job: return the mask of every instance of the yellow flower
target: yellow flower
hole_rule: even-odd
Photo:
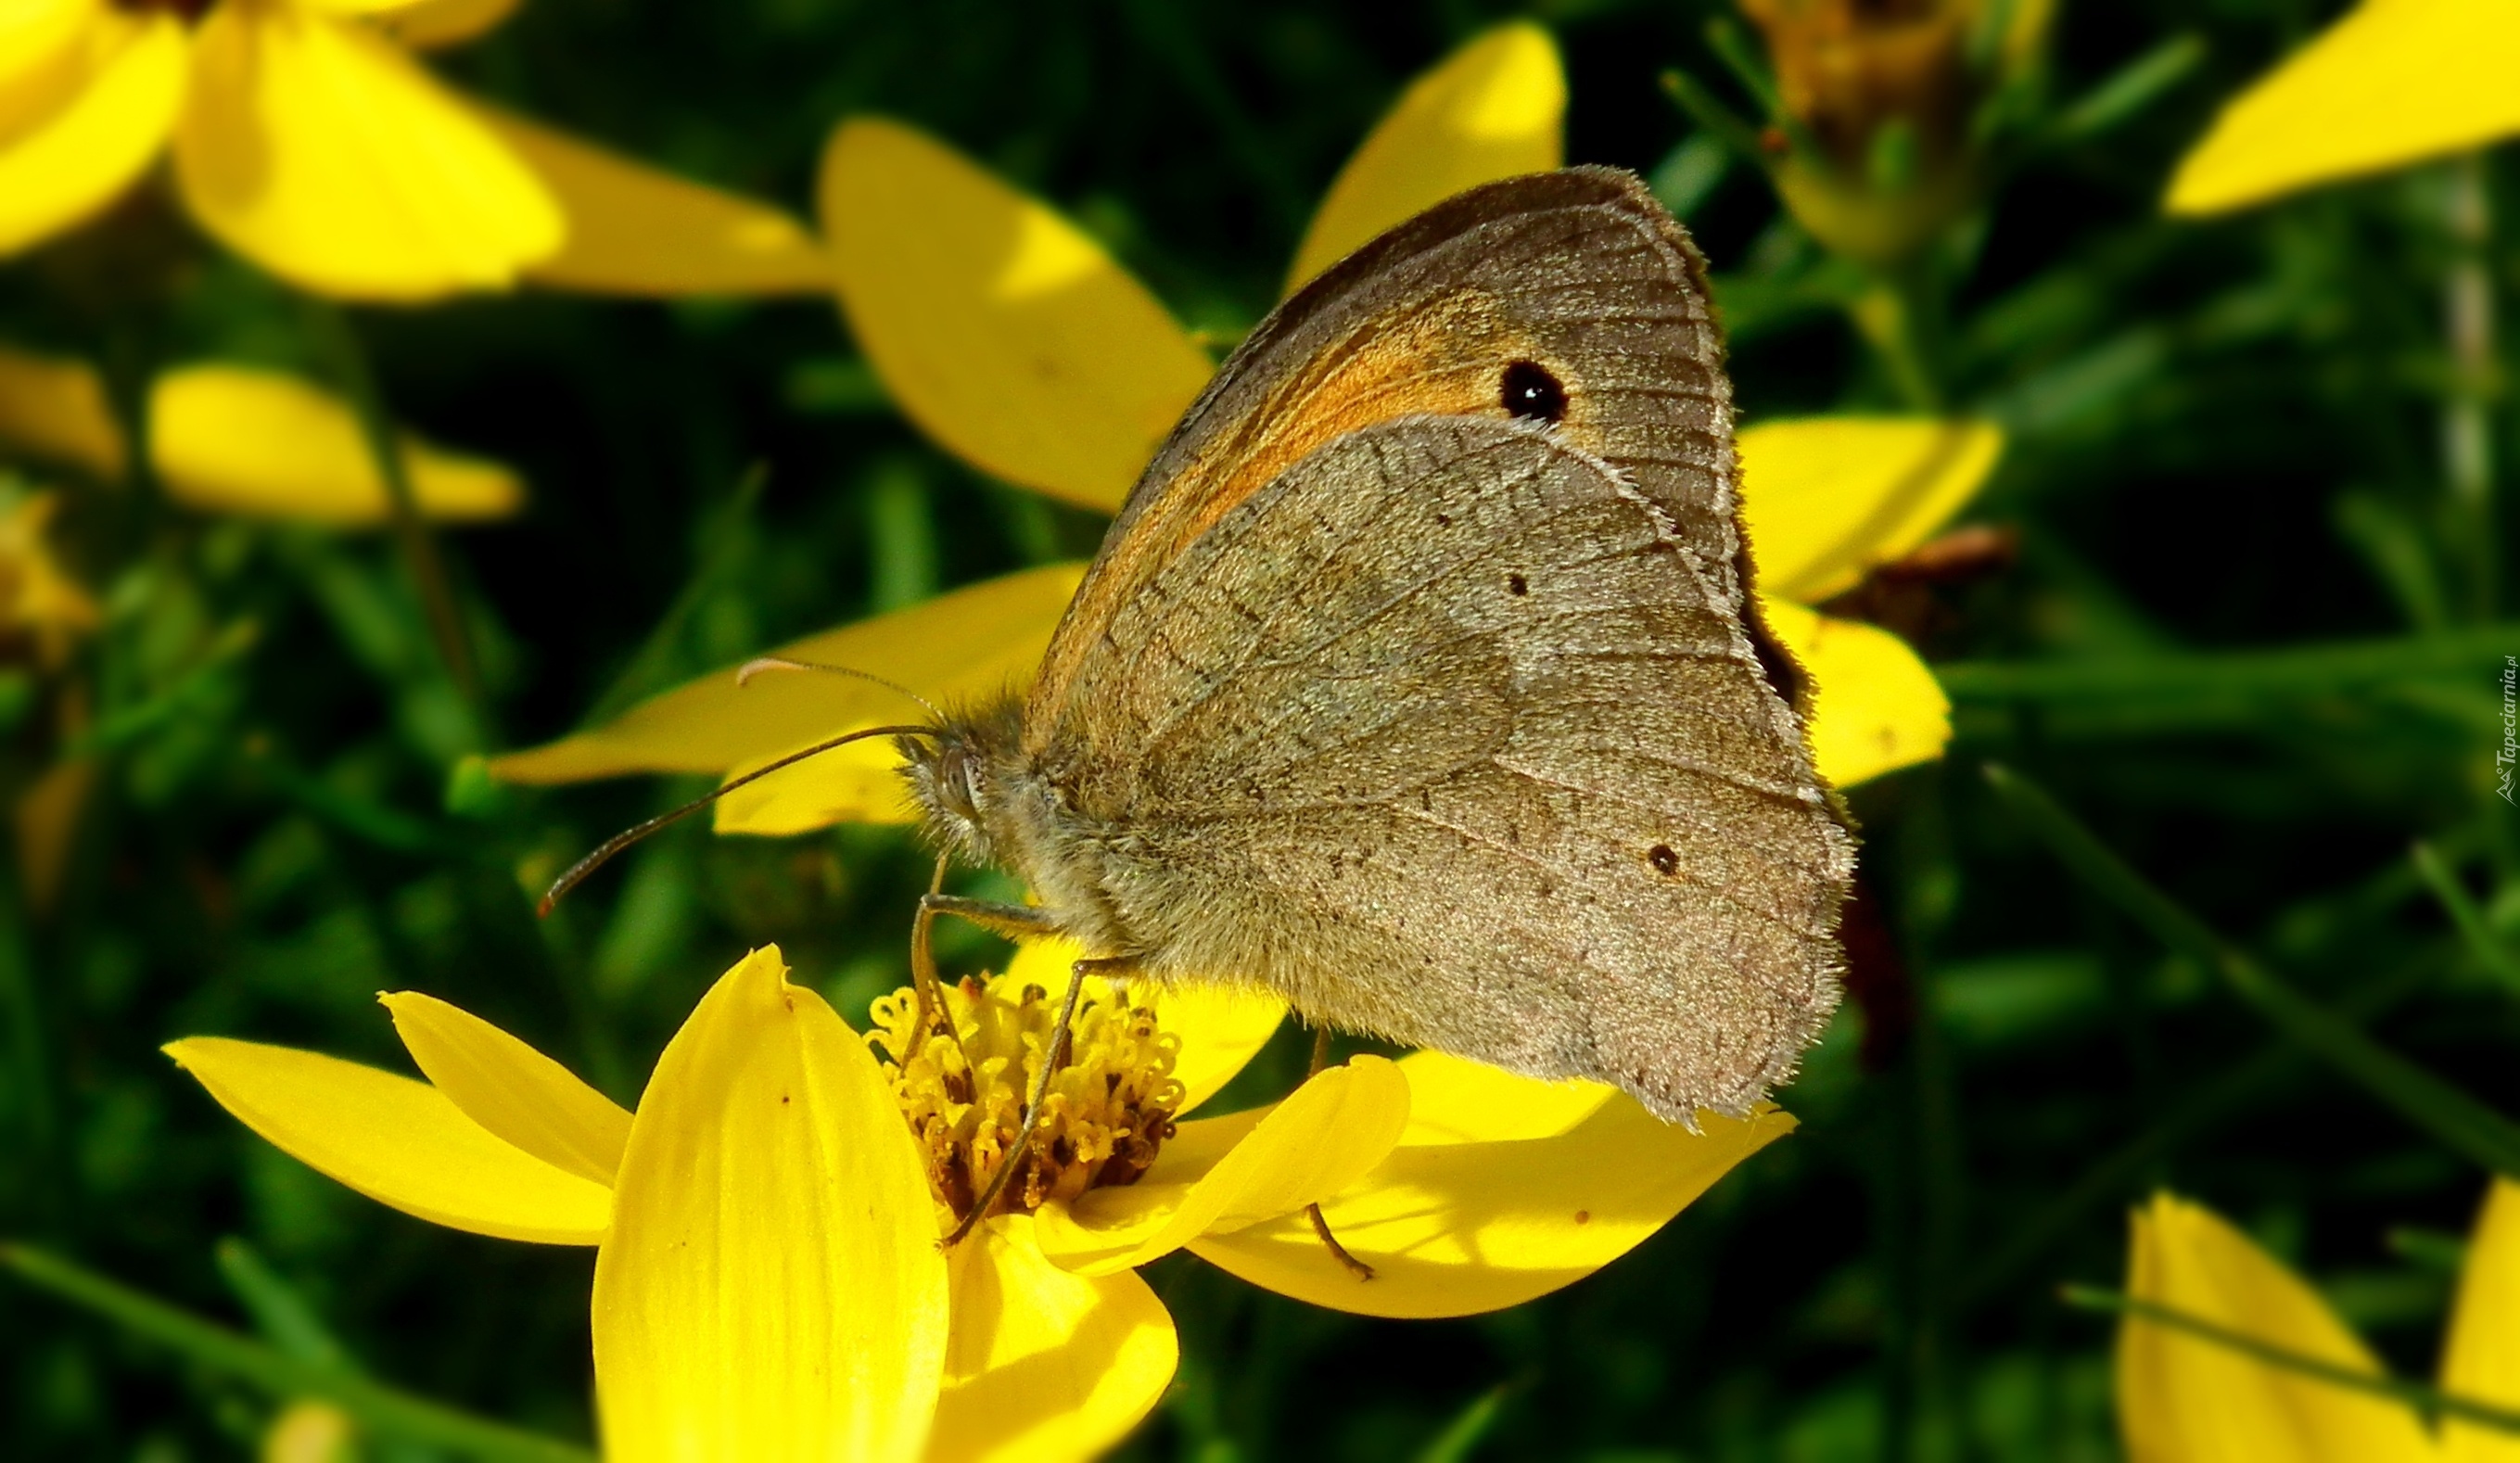
[[[1425,1050],[1390,1062],[1365,1055],[1317,1075],[1280,1103],[1215,1118],[1181,1122],[1133,1183],[1070,1192],[1049,1183],[1033,1223],[1041,1251],[1082,1276],[1109,1280],[1183,1247],[1252,1284],[1328,1308],[1389,1317],[1454,1316],[1509,1308],[1580,1280],[1644,1240],[1737,1164],[1795,1127],[1790,1116],[1767,1106],[1740,1120],[1700,1113],[1698,1134],[1657,1120],[1625,1094],[1599,1084],[1541,1082]],[[1186,1114],[1228,1083],[1282,1021],[1284,1005],[1259,994],[1183,988],[1156,998],[1165,1034],[1180,1042],[1172,1073],[1183,1088],[1174,1116]],[[1078,950],[1059,941],[1026,945],[995,988],[1058,993]],[[1323,1243],[1305,1209],[1316,1202],[1342,1248],[1373,1271],[1362,1280]],[[988,1129],[1012,1136],[1022,1096],[1002,1079]],[[1031,1038],[1046,1039],[1046,1013]]]
[[[647,293],[805,291],[828,288],[828,263],[808,234],[778,210],[660,174],[462,96],[428,73],[398,41],[426,45],[458,41],[503,18],[513,0],[216,0],[206,7],[100,0],[23,0],[0,16],[0,254],[17,251],[76,224],[111,203],[170,143],[178,191],[195,219],[233,248],[305,288],[341,296],[410,300],[513,285],[521,276],[566,287]]]
[[[2497,0],[2366,0],[2226,106],[2207,135],[2182,159],[2166,202],[2173,213],[2201,214],[2236,208],[2306,187],[2393,168],[2499,141],[2520,129],[2520,9]]]
[[[824,164],[823,205],[845,306],[860,342],[904,412],[949,451],[1001,477],[1082,506],[1111,511],[1211,370],[1207,356],[1156,299],[1077,226],[927,137],[891,122],[853,119],[836,130]],[[1917,419],[1826,420],[1757,426],[1742,435],[1745,508],[1771,625],[1804,662],[1820,690],[1812,731],[1822,772],[1841,786],[1938,756],[1949,735],[1949,704],[1926,667],[1894,635],[1801,607],[1850,586],[1863,570],[1913,549],[1977,491],[2002,448],[1996,427]],[[1298,250],[1290,288],[1389,225],[1476,181],[1558,165],[1564,84],[1547,33],[1518,23],[1485,33],[1414,84],[1344,167]],[[758,679],[740,690],[730,669],[662,694],[603,727],[490,762],[494,776],[543,785],[648,771],[737,776],[843,731],[903,718],[901,697],[854,680],[803,675]],[[963,590],[932,602],[794,642],[771,653],[876,672],[936,701],[968,701],[1029,679],[1083,569],[1049,565]],[[719,831],[788,835],[851,820],[909,820],[890,746],[870,740],[735,792],[714,811]]]
[[[1275,999],[1220,990],[1120,991],[1094,980],[1017,1179],[966,1242],[939,1260],[935,1240],[959,1221],[1012,1141],[1074,951],[1028,946],[1003,976],[944,993],[953,1032],[920,1027],[912,991],[878,1000],[869,1040],[858,1040],[811,992],[787,984],[775,949],[756,953],[720,981],[666,1050],[633,1117],[519,1041],[445,1003],[407,992],[382,998],[426,1083],[305,1051],[215,1038],[179,1040],[166,1048],[230,1112],[282,1149],[368,1196],[436,1223],[513,1240],[599,1246],[594,1307],[599,1399],[608,1456],[662,1454],[670,1438],[721,1439],[717,1456],[755,1456],[832,1436],[831,1418],[882,1411],[901,1457],[934,1416],[925,1454],[938,1459],[1078,1457],[1107,1447],[1152,1408],[1178,1362],[1172,1320],[1133,1268],[1184,1246],[1252,1282],[1320,1304],[1385,1316],[1454,1315],[1513,1305],[1579,1279],[1640,1242],[1736,1164],[1794,1126],[1773,1109],[1739,1121],[1704,1115],[1699,1135],[1661,1123],[1610,1087],[1535,1083],[1423,1052],[1394,1062],[1364,1055],[1316,1075],[1281,1103],[1219,1118],[1192,1118],[1270,1038],[1284,1014]],[[1376,1270],[1362,1281],[1322,1246],[1304,1211],[1318,1201],[1347,1249]],[[833,1378],[823,1357],[860,1357],[861,1374]]]
[[[948,1257],[937,1249],[943,1218],[892,1085],[866,1043],[811,991],[788,983],[776,948],[756,952],[719,980],[664,1052],[633,1116],[520,1041],[443,1002],[408,992],[382,998],[426,1083],[310,1052],[216,1038],[179,1040],[166,1050],[240,1121],[308,1165],[385,1204],[449,1227],[520,1241],[598,1246],[592,1308],[599,1408],[607,1457],[1025,1458],[1086,1455],[1119,1438],[1154,1403],[1177,1364],[1173,1328],[1159,1302],[1137,1276],[1080,1277],[1046,1262],[1022,1215],[993,1220]]]
[[[354,417],[339,400],[293,377],[232,365],[200,364],[167,371],[153,383],[148,410],[151,466],[169,499],[197,510],[355,527],[382,524],[389,517],[387,493]],[[108,482],[121,476],[129,454],[97,374],[85,364],[0,348],[0,449],[71,466]],[[405,437],[404,452],[414,492],[423,515],[454,522],[507,516],[522,506],[523,486],[509,468]]]
[[[2045,28],[2048,5],[2029,2],[2009,8],[1996,56],[1978,57],[1987,16],[1978,0],[1938,0],[1890,7],[1848,0],[1743,0],[1742,11],[1765,34],[1783,121],[1796,128],[1796,143],[1772,161],[1778,191],[1794,215],[1824,246],[1873,264],[1894,264],[1914,254],[1975,200],[1980,153],[1970,125],[1982,97],[2002,79],[1991,61],[2015,68]]]
[[[2126,1446],[2133,1463],[2508,1463],[2520,1459],[2520,1438],[2452,1418],[2434,1430],[2401,1402],[2271,1364],[2223,1345],[2135,1315],[2122,1322],[2117,1351],[2118,1410]],[[2201,1206],[2163,1193],[2134,1215],[2128,1294],[2280,1349],[2376,1378],[2384,1374],[2380,1363],[2311,1287],[2233,1226]],[[2520,1185],[2497,1178],[2470,1242],[2442,1364],[2441,1386],[2451,1395],[2508,1407],[2520,1403]]]
[[[1764,619],[1812,677],[1815,691],[1808,731],[1821,774],[1841,788],[1939,756],[1950,736],[1950,703],[1930,671],[1900,638],[1875,626],[1822,613],[1810,607],[1856,586],[1866,571],[1909,554],[1949,522],[1980,490],[2002,452],[2003,434],[1992,422],[1920,419],[1837,417],[1771,421],[1747,427],[1739,435],[1742,505]]]

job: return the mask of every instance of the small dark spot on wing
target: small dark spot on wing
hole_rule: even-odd
[[[1657,844],[1648,851],[1648,861],[1657,872],[1667,876],[1676,874],[1679,868],[1679,861],[1675,852],[1668,845]]]
[[[1501,384],[1501,401],[1505,410],[1513,418],[1555,422],[1562,421],[1567,411],[1567,399],[1563,384],[1554,375],[1537,363],[1529,361],[1515,361],[1506,366]]]

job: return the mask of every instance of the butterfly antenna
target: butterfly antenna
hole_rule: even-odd
[[[756,675],[770,671],[811,671],[858,679],[895,692],[919,704],[940,724],[946,720],[944,714],[932,703],[916,691],[891,680],[853,667],[776,656],[761,656],[746,662],[737,672],[738,687],[746,686]]]
[[[731,792],[794,764],[859,740],[887,735],[938,736],[936,728],[917,725],[886,725],[853,731],[782,757],[727,782],[701,796],[613,835],[560,875],[540,901],[537,909],[538,916],[548,916],[556,903],[620,852],[667,826],[718,801]]]

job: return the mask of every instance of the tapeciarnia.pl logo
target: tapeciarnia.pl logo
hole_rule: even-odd
[[[2498,772],[2498,793],[2507,804],[2520,807],[2514,800],[2514,764],[2520,761],[2520,655],[2506,655],[2501,675],[2501,709],[2502,740],[2496,757]]]

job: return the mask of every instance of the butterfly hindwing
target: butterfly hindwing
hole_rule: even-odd
[[[1529,423],[1414,415],[1336,438],[1237,504],[1134,594],[1078,666],[1078,693],[1100,708],[1087,734],[1052,741],[1043,767],[1089,822],[1115,829],[1103,880],[1119,920],[1147,939],[1159,974],[1259,980],[1318,1019],[1538,1074],[1618,1082],[1668,1117],[1744,1107],[1783,1075],[1834,1001],[1834,916],[1847,872],[1847,848],[1797,740],[1775,734],[1775,699],[1715,572],[1680,540],[1667,513],[1604,462]]]

